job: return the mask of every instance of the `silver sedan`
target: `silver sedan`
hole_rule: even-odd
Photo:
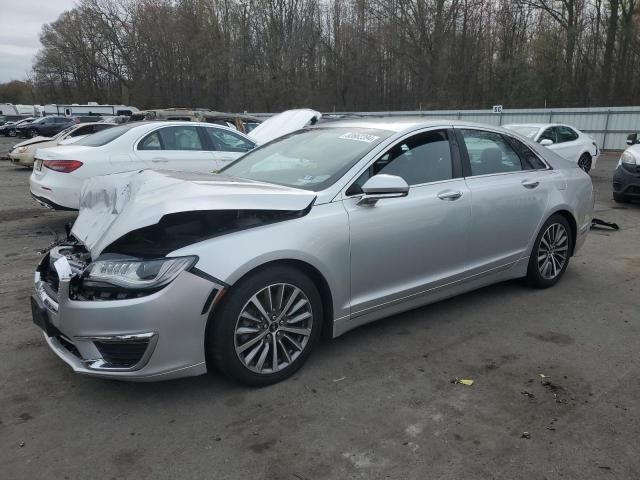
[[[68,239],[52,246],[37,268],[32,306],[33,317],[53,351],[77,372],[116,379],[157,380],[201,374],[214,367],[238,382],[259,386],[273,383],[291,376],[307,359],[323,330],[334,338],[360,325],[500,281],[525,277],[534,288],[552,287],[563,275],[571,258],[583,244],[591,222],[593,191],[591,180],[577,165],[511,131],[469,123],[384,120],[323,122],[285,136],[252,151],[216,175],[146,170],[93,178],[83,186],[80,212]]]

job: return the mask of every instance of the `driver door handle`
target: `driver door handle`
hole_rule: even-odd
[[[445,190],[438,193],[437,197],[442,200],[452,201],[456,200],[462,196],[462,192],[458,191],[450,190]]]
[[[531,180],[524,180],[523,179],[522,184],[525,188],[531,189],[535,188],[539,185],[539,181]]]
[[[151,159],[152,162],[157,163],[168,163],[168,159],[167,158],[159,157],[155,157]]]

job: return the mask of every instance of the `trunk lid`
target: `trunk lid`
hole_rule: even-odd
[[[321,113],[311,109],[295,109],[282,112],[269,118],[248,133],[248,136],[259,144],[264,144],[274,139],[303,128],[311,123],[315,123],[322,117]]]

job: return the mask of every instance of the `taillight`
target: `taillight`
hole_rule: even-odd
[[[84,164],[80,161],[74,160],[45,160],[43,163],[44,167],[58,172],[65,173],[69,173],[74,171],[81,167]]]

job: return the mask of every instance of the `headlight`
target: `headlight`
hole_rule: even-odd
[[[166,285],[172,281],[183,271],[194,265],[197,260],[196,256],[168,258],[149,260],[111,260],[97,261],[89,265],[83,274],[83,283],[86,287],[88,284],[106,284],[127,289],[143,290],[156,289]]]
[[[16,153],[23,153],[28,150],[26,146],[21,146],[23,147],[18,147],[13,151]]]
[[[622,154],[620,159],[622,163],[630,165],[636,165],[636,158],[631,152],[627,151],[626,151]]]

